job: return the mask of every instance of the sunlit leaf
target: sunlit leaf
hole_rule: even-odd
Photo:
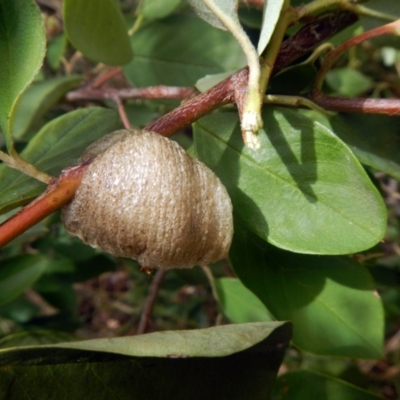
[[[279,320],[288,320],[293,322],[294,331],[293,342],[302,349],[316,354],[357,358],[382,358],[384,335],[384,317],[382,304],[375,290],[373,279],[367,269],[350,258],[344,257],[314,256],[297,254],[277,249],[263,241],[253,234],[243,228],[240,224],[236,224],[234,240],[230,252],[231,262],[237,275],[246,286],[260,298],[274,317]]]
[[[206,21],[211,25],[219,29],[227,30],[227,28],[208,6],[207,3],[210,3],[220,10],[226,17],[230,19],[233,23],[241,28],[237,13],[238,11],[238,0],[188,0],[189,4],[194,8],[199,17]]]
[[[257,50],[260,56],[268,44],[273,33],[276,25],[279,19],[282,8],[285,0],[268,0],[264,2],[264,6],[263,19]]]
[[[15,116],[15,108],[23,92],[32,81],[34,77],[40,69],[45,53],[45,46],[46,40],[40,12],[34,0],[0,0],[0,52],[1,56],[0,69],[0,129],[5,137],[8,149],[12,144],[12,133],[13,123]]]
[[[356,158],[345,144],[326,128],[292,110],[272,107],[268,107],[263,113],[264,125],[267,131],[259,135],[262,148],[256,152],[244,147],[240,132],[238,117],[235,113],[216,113],[199,120],[195,125],[195,143],[198,157],[214,170],[227,188],[233,203],[234,211],[251,230],[261,237],[282,248],[301,253],[328,254],[346,254],[364,250],[373,246],[383,237],[386,226],[386,211],[381,197]]]
[[[237,279],[231,278],[219,278],[214,280],[215,287],[218,295],[218,304],[224,314],[234,323],[241,323],[263,321],[271,321],[271,317],[268,311],[262,302],[248,289]]]

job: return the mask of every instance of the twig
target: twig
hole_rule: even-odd
[[[246,88],[248,79],[248,70],[244,68],[209,90],[188,101],[156,121],[148,125],[147,129],[157,132],[165,136],[169,136],[189,125],[202,116],[223,105],[235,102],[240,94],[242,89]],[[75,179],[63,181],[63,175],[67,176],[71,169],[64,170],[54,184],[50,184],[46,192],[15,216],[0,226],[0,248],[33,225],[53,212],[71,199],[75,191],[79,186],[84,171],[83,166],[76,168]],[[294,60],[304,55],[317,46],[323,41],[352,24],[356,18],[354,14],[344,11],[332,15],[320,17],[316,19],[325,27],[320,33],[314,21],[305,25],[300,31],[283,43],[282,49],[279,53],[274,67],[273,74],[277,73]],[[107,95],[107,89],[101,95],[101,99],[105,99]],[[109,98],[114,99],[115,93],[111,93]]]
[[[122,71],[120,67],[113,67],[115,68],[111,68],[105,73],[99,77],[93,82],[92,82],[91,86],[93,89],[101,87],[102,85],[115,76],[121,73],[122,73]]]
[[[275,74],[294,61],[298,58],[316,48],[321,43],[335,35],[339,32],[356,22],[358,18],[357,14],[347,11],[341,11],[339,12],[329,12],[318,16],[308,22],[292,36],[283,42],[276,60],[273,73]]]
[[[0,150],[0,160],[2,161],[10,167],[17,170],[42,182],[48,184],[52,181],[52,177],[43,172],[39,170],[33,165],[29,163],[20,156],[14,151],[12,156],[7,154]]]
[[[136,334],[142,334],[146,332],[148,325],[154,306],[158,292],[160,288],[162,282],[165,276],[166,272],[165,270],[158,270],[153,279],[151,283],[149,288],[149,292],[145,302],[139,323]]]
[[[400,18],[394,22],[372,29],[350,39],[345,42],[339,46],[334,50],[328,53],[315,79],[313,91],[313,96],[316,96],[321,90],[322,85],[326,75],[333,65],[343,53],[352,47],[357,45],[369,39],[385,35],[393,35],[395,34],[400,35]]]
[[[375,114],[394,116],[400,115],[400,99],[381,99],[359,98],[348,98],[327,96],[319,92],[310,96],[310,99],[319,106],[327,110],[352,113]]]
[[[264,0],[242,0],[239,2],[245,6],[249,6],[258,9],[262,10],[264,7]]]
[[[337,48],[329,52],[324,61],[316,77],[313,88],[308,97],[314,102],[323,108],[334,111],[370,114],[380,114],[392,116],[396,115],[400,115],[400,99],[382,99],[360,98],[349,98],[326,96],[321,90],[325,77],[327,73],[336,61],[344,52],[352,47],[361,43],[366,40],[383,35],[396,34],[400,35],[400,19],[393,22],[365,32],[362,34],[352,38],[345,42]]]
[[[54,315],[58,312],[57,308],[54,307],[45,301],[43,297],[38,293],[32,289],[30,288],[25,290],[24,294],[27,299],[32,303],[38,307],[40,311],[39,315],[45,316],[49,316]]]
[[[188,98],[197,93],[195,89],[190,87],[172,87],[160,85],[160,86],[137,88],[130,88],[116,89],[112,88],[102,89],[97,89],[98,85],[86,88],[82,88],[68,93],[66,97],[68,101],[89,100],[102,100],[109,99],[114,100],[118,98],[122,100],[135,99],[174,99],[183,100]]]
[[[131,125],[127,116],[123,103],[119,97],[115,97],[117,98],[114,98],[114,102],[116,103],[118,112],[125,129],[131,129]]]
[[[75,167],[71,167],[64,170],[58,178],[53,180],[49,185],[46,191],[39,197],[17,214],[0,226],[0,247],[2,247],[47,216],[60,208],[70,200],[79,186],[84,172],[88,165],[84,164]]]

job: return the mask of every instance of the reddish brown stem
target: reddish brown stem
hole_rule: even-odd
[[[311,98],[311,100],[321,107],[328,110],[334,111],[354,113],[375,114],[394,116],[400,115],[400,99],[380,99],[358,98],[347,98],[326,96],[319,92],[318,95]]]
[[[350,48],[359,44],[366,40],[380,36],[394,34],[400,30],[400,19],[399,19],[391,23],[372,29],[350,39],[345,42],[339,46],[334,50],[328,53],[316,77],[313,91],[315,92],[314,96],[318,95],[319,90],[320,91],[326,74],[341,55]]]
[[[223,105],[239,101],[244,96],[247,84],[248,69],[246,68],[239,71],[212,88],[168,113],[146,127],[146,129],[157,132],[165,136],[169,136],[217,108]],[[321,43],[352,24],[357,20],[357,15],[348,11],[341,11],[337,12],[331,12],[322,15],[304,25],[298,32],[283,42],[281,49],[278,55],[274,66],[273,75],[279,72],[285,67],[298,58],[306,54],[316,47]]]
[[[136,334],[141,334],[146,333],[147,328],[149,323],[156,299],[162,282],[165,276],[166,272],[165,270],[158,270],[153,279],[150,285],[149,289],[149,293],[146,299],[141,316],[137,330]]]
[[[196,90],[190,87],[172,87],[159,85],[161,86],[138,88],[131,88],[115,89],[111,88],[107,89],[98,89],[90,87],[86,88],[82,88],[68,93],[66,97],[68,101],[87,100],[101,100],[118,98],[122,100],[133,99],[174,99],[183,100],[188,98],[195,94]]]
[[[102,85],[115,76],[122,73],[122,71],[120,67],[116,67],[110,69],[105,73],[92,82],[91,87],[94,89],[101,87]]]
[[[73,196],[80,184],[83,175],[88,165],[81,165],[76,167],[71,167],[64,170],[58,178],[53,180],[49,185],[46,191],[39,197],[12,218],[7,221],[0,226],[0,248],[8,243],[13,239],[67,203]]]
[[[264,7],[264,0],[242,0],[241,3],[243,3],[244,6],[249,6],[258,9],[262,10]]]
[[[146,129],[156,132],[164,136],[169,136],[183,128],[215,109],[223,105],[234,102],[234,87],[233,83],[239,79],[238,77],[244,77],[247,82],[248,70],[245,69],[238,72],[222,82],[207,91],[188,101],[160,118],[154,122],[149,124]]]
[[[128,117],[126,113],[124,105],[120,98],[116,97],[114,100],[117,106],[118,112],[125,129],[131,129],[131,125],[129,121]]]
[[[313,50],[318,45],[327,40],[347,27],[356,22],[358,18],[357,15],[349,11],[342,11],[338,12],[331,12],[325,13],[315,18],[307,23],[292,36],[283,42],[274,66],[274,74],[278,72],[292,62],[301,56]]]
[[[202,116],[223,105],[235,102],[242,94],[242,90],[246,90],[248,71],[244,68],[206,92],[201,94],[147,126],[147,129],[157,132],[165,136],[169,136],[195,121]],[[78,187],[84,170],[84,166],[67,169],[50,185],[45,193],[15,216],[0,226],[0,247],[4,245],[33,225],[62,206],[70,200]],[[353,23],[356,18],[355,14],[344,11],[319,16],[315,21],[310,21],[294,35],[284,42],[275,64],[274,73],[278,72],[293,61],[307,53],[325,40]],[[171,98],[187,98],[193,89],[178,88],[175,94],[171,88],[162,87],[137,89],[133,88],[117,91],[113,89],[96,90],[95,89],[120,71],[117,68],[95,82],[91,89],[81,89],[68,95],[69,100],[85,99],[84,93],[94,100],[115,99],[133,98],[135,92],[140,97],[149,96],[159,96],[161,91],[164,99],[166,93],[170,93]],[[320,30],[316,29],[320,26],[324,27]]]

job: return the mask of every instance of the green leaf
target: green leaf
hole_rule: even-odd
[[[181,4],[181,0],[144,0],[141,5],[140,14],[144,17],[150,19],[159,19],[164,18],[170,14]]]
[[[87,57],[90,59],[112,65],[122,65],[127,63],[131,60],[133,55],[124,21],[120,10],[118,1],[112,0],[65,0],[63,9],[65,30],[69,39],[73,45]]]
[[[260,36],[257,48],[258,54],[261,55],[267,46],[270,40],[280,16],[281,11],[285,0],[269,0],[264,2],[264,7],[262,27],[261,29]]]
[[[330,118],[329,123],[335,133],[350,147],[361,162],[378,170],[386,173],[400,180],[400,117],[394,117],[371,115],[343,114],[339,114]]]
[[[35,126],[49,109],[52,106],[59,101],[62,96],[69,90],[78,85],[82,78],[80,76],[73,75],[69,76],[61,77],[46,80],[41,82],[34,83],[24,92],[18,105],[15,114],[14,136],[17,140],[23,138],[25,134],[29,133]]]
[[[34,317],[40,311],[38,306],[34,305],[22,295],[14,300],[0,307],[0,313],[1,317],[10,320],[17,322],[18,324],[22,324],[26,323]]]
[[[277,320],[290,320],[294,327],[293,341],[295,345],[305,350],[316,354],[357,358],[382,358],[384,335],[384,316],[381,301],[375,291],[374,282],[368,270],[350,258],[344,257],[313,256],[297,254],[276,249],[243,228],[240,224],[236,224],[234,238],[230,253],[231,262],[238,277],[250,290],[258,296]]]
[[[231,72],[226,72],[217,74],[207,75],[201,78],[197,81],[195,85],[196,89],[200,91],[200,92],[204,92],[221,82],[233,74],[234,71],[229,71]]]
[[[26,160],[51,175],[57,175],[66,167],[75,163],[87,146],[102,136],[120,128],[120,121],[116,112],[102,108],[90,108],[73,111],[52,121],[43,127],[41,131],[32,139],[21,154]],[[27,202],[38,195],[44,190],[45,186],[41,183],[16,170],[10,168],[3,164],[0,168],[0,214]]]
[[[370,10],[384,14],[393,21],[400,17],[400,10],[398,0],[369,0],[365,7]],[[360,14],[360,21],[362,26],[365,31],[375,28],[384,24],[391,21],[389,19],[375,18],[371,16],[367,16]],[[400,49],[400,46],[398,38],[396,35],[385,35],[378,37],[371,40],[374,45],[381,46],[388,46]]]
[[[260,133],[261,149],[256,152],[243,146],[237,113],[216,113],[199,120],[194,126],[196,150],[199,158],[215,171],[226,187],[231,197],[236,215],[255,233],[279,247],[297,252],[316,254],[348,254],[368,249],[377,243],[384,235],[386,226],[386,210],[380,195],[355,157],[344,143],[328,129],[295,111],[276,107],[268,107],[262,114],[267,133]]]
[[[188,0],[189,4],[193,7],[196,12],[198,16],[216,28],[223,30],[227,30],[227,28],[213,12],[206,3],[211,3],[217,8],[228,18],[232,21],[232,23],[242,29],[239,21],[238,14],[238,0]]]
[[[66,35],[63,33],[55,37],[49,42],[46,55],[46,60],[48,64],[53,70],[57,70],[60,66],[62,61],[62,57],[63,57],[67,49],[68,41]]]
[[[0,271],[0,306],[17,298],[23,291],[29,287],[41,276],[45,269],[45,264],[46,260],[44,256],[36,254],[34,255],[22,255],[2,260]]]
[[[74,342],[52,345],[8,349],[0,351],[0,362],[2,369],[0,376],[0,391],[7,394],[9,399],[39,398],[44,399],[54,398],[89,399],[116,399],[135,398],[143,400],[164,399],[204,399],[204,393],[211,399],[231,399],[256,400],[269,398],[276,373],[290,339],[290,324],[277,322],[219,326],[202,330],[180,331],[167,331],[137,336]]]
[[[197,80],[206,75],[236,70],[244,66],[246,62],[241,48],[230,34],[213,28],[195,16],[187,15],[175,15],[161,21],[156,21],[143,27],[131,39],[133,49],[135,56],[131,63],[126,65],[123,69],[130,82],[139,87],[157,85],[193,86]]]
[[[40,280],[35,284],[34,289],[48,304],[60,311],[73,314],[77,308],[77,294],[73,287],[69,282],[64,282],[62,274],[51,274],[47,273],[42,276]]]
[[[400,118],[391,116],[341,113],[329,118],[316,111],[308,110],[302,110],[301,112],[308,117],[320,122],[331,130],[349,146],[360,162],[375,169],[387,173],[400,181],[400,143],[399,139],[400,125]]]
[[[311,371],[297,371],[290,372],[280,376],[275,385],[272,400],[296,400],[323,399],[358,400],[373,400],[382,399],[379,396],[361,389],[344,381]]]
[[[220,278],[218,279],[214,279],[214,282],[218,297],[218,303],[224,314],[234,323],[242,323],[262,321],[271,321],[272,318],[262,302],[248,289],[237,279],[231,278]]]
[[[373,87],[373,83],[372,79],[366,76],[360,72],[352,68],[338,68],[329,71],[326,77],[326,82],[336,95],[347,97],[353,97],[360,96]]]
[[[33,0],[0,0],[0,51],[2,62],[0,62],[0,129],[5,137],[8,149],[12,146],[12,131],[15,114],[15,109],[20,97],[25,89],[30,84],[40,68],[45,54],[45,46],[46,40],[40,12],[37,6]]]

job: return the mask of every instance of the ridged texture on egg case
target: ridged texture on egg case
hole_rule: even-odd
[[[197,265],[206,265],[226,257],[230,246],[233,232],[232,213],[232,205],[225,188],[213,172],[200,162],[192,158],[177,144],[155,133],[143,131],[131,131],[122,130],[113,133],[94,143],[80,159],[85,160],[95,158],[89,166],[73,199],[62,211],[62,218],[67,231],[81,238],[84,242],[117,256],[135,258],[143,267],[164,269],[190,267]]]

